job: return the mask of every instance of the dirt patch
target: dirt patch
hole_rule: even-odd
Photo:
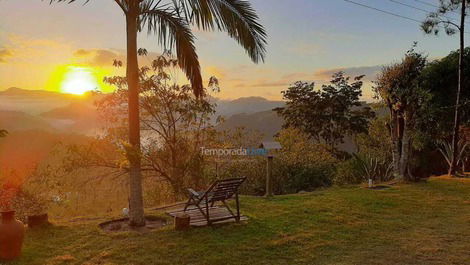
[[[104,231],[109,233],[118,232],[131,231],[135,231],[144,233],[153,230],[161,228],[169,224],[165,218],[152,216],[146,216],[146,225],[143,227],[137,227],[139,228],[129,226],[129,218],[125,218],[114,220],[109,221],[99,224],[99,227]]]

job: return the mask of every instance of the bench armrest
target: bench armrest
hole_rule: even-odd
[[[193,190],[194,189],[188,188],[190,189],[187,189],[191,196],[193,196],[197,198],[199,198],[200,194]]]

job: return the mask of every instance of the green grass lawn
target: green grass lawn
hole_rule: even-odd
[[[171,226],[142,235],[132,232],[109,234],[102,232],[97,226],[98,221],[79,223],[63,223],[39,230],[27,232],[23,257],[16,264],[224,264],[248,264],[252,265],[273,264],[470,264],[470,180],[432,179],[427,182],[397,186],[387,190],[369,190],[359,187],[335,188],[298,195],[278,196],[272,199],[241,197],[242,212],[250,218],[247,223],[193,229],[185,232],[173,231]]]

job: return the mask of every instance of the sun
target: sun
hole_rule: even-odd
[[[66,65],[60,65],[56,66],[53,72],[52,71],[46,85],[46,90],[55,91],[62,93],[78,95],[83,95],[89,91],[99,91],[104,93],[113,92],[116,88],[104,81],[105,78],[113,75],[112,71],[98,67],[94,67],[87,65],[82,65],[68,64]]]
[[[98,81],[95,74],[91,68],[87,67],[68,66],[61,83],[60,88],[61,92],[66,93],[78,95],[82,95],[89,91],[97,90],[99,86]]]

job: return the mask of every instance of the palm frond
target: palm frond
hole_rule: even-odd
[[[156,35],[159,43],[167,49],[175,49],[179,67],[183,70],[187,77],[190,81],[194,92],[196,96],[201,96],[204,90],[202,80],[200,66],[194,43],[195,39],[187,22],[176,14],[175,10],[167,7],[165,8],[158,7],[158,5],[151,5],[152,1],[148,1],[141,6],[141,17],[140,17],[142,25],[146,25],[148,32]]]
[[[121,9],[125,12],[128,10],[128,1],[124,0],[114,0],[116,4],[118,4]],[[63,2],[69,4],[80,1],[81,0],[45,0],[47,1],[51,2],[49,3],[51,4],[55,2],[59,3]],[[92,0],[82,0],[84,5],[90,2]]]
[[[267,37],[266,31],[259,21],[259,17],[249,2],[245,0],[172,0],[179,15],[184,17],[192,24],[203,30],[218,30],[227,32],[229,36],[237,41],[247,52],[253,62],[257,63],[265,60]]]

